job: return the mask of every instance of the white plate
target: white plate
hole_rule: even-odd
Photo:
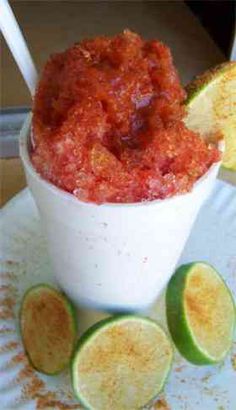
[[[80,409],[79,405],[73,398],[68,370],[59,376],[50,377],[42,375],[31,369],[24,354],[19,331],[18,313],[20,301],[25,290],[34,284],[42,282],[55,283],[52,275],[45,242],[36,208],[28,189],[19,194],[3,208],[1,218],[2,241],[1,245],[2,261],[0,275],[0,408],[9,410],[18,409],[22,410],[45,409]],[[201,212],[179,263],[197,260],[207,261],[215,266],[222,274],[235,296],[236,292],[236,188],[221,182],[217,182],[215,190]],[[164,391],[160,397],[155,409],[170,410],[236,410],[236,341],[233,350],[224,363],[216,366],[197,367],[189,364],[176,353],[174,367]],[[87,327],[106,315],[102,313],[82,310],[78,312],[80,333],[84,331]],[[162,295],[150,315],[166,327],[165,319],[164,300]]]

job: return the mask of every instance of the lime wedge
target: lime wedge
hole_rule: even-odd
[[[173,339],[176,346],[182,355],[192,363],[200,365],[217,363],[223,360],[228,352],[232,344],[235,322],[235,305],[231,294],[224,281],[211,265],[199,262],[180,266],[172,277],[167,287],[166,300],[166,305],[168,326]]]
[[[20,313],[20,324],[22,337],[24,346],[29,359],[33,367],[40,372],[51,375],[56,374],[63,370],[68,364],[72,355],[75,344],[77,329],[77,324],[76,315],[73,307],[68,299],[64,295],[53,288],[45,284],[40,284],[29,289],[24,296]]]
[[[210,141],[216,141],[224,138],[225,142],[225,151],[223,157],[223,167],[236,171],[236,62],[228,62],[204,73],[204,74],[198,77],[186,87],[187,95],[186,105],[188,111],[188,115],[185,121],[186,125],[191,129],[200,133],[205,138]]]
[[[72,363],[72,380],[75,393],[80,402],[86,409],[95,410],[111,409],[116,410],[131,410],[140,409],[155,398],[163,387],[171,367],[173,352],[171,343],[162,329],[157,323],[150,319],[133,315],[123,315],[103,320],[96,324],[83,335],[78,344]]]

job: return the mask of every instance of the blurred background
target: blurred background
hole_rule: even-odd
[[[183,84],[189,82],[194,76],[215,65],[229,59],[235,59],[235,1],[208,1],[204,0],[192,1],[174,0],[137,1],[101,0],[96,1],[46,0],[11,0],[10,4],[21,27],[39,72],[42,68],[50,53],[62,50],[83,38],[101,34],[114,34],[126,28],[136,31],[146,38],[157,38],[168,44],[173,53],[175,64],[179,71]],[[0,162],[1,181],[0,204],[3,204],[25,185],[25,181],[18,155],[17,140],[19,131],[26,114],[30,109],[31,101],[28,91],[2,36],[1,37],[1,115]]]

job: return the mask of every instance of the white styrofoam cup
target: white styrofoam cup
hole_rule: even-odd
[[[205,200],[209,195],[216,179],[220,163],[213,164],[206,174],[196,182],[191,192],[173,197],[168,199],[128,204],[104,204],[84,203],[72,195],[58,188],[45,180],[36,172],[31,163],[29,155],[29,140],[31,124],[31,115],[26,121],[21,132],[20,141],[20,153],[23,163],[28,183],[38,208],[47,238],[49,251],[55,275],[60,286],[75,303],[93,308],[114,311],[128,311],[143,310],[149,307],[164,288],[173,272],[190,232],[199,210]]]

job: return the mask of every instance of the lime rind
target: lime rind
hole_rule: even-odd
[[[74,306],[64,293],[54,288],[53,286],[46,283],[41,283],[34,285],[27,290],[24,295],[22,301],[19,313],[20,331],[21,336],[25,350],[26,355],[32,367],[36,370],[46,375],[53,376],[60,374],[65,368],[67,368],[71,361],[71,357],[69,357],[67,362],[56,371],[52,372],[43,371],[33,362],[29,351],[26,349],[24,341],[24,333],[22,327],[22,315],[24,304],[27,299],[31,293],[37,292],[36,293],[46,289],[50,290],[54,294],[59,295],[64,304],[64,308],[65,307],[71,320],[71,328],[72,338],[74,339],[72,352],[71,355],[72,356],[76,343],[76,339],[78,327],[77,318],[77,312]]]
[[[94,341],[100,332],[104,332],[111,327],[110,326],[120,322],[131,321],[129,320],[148,322],[146,323],[151,324],[156,327],[164,334],[168,341],[171,348],[171,355],[168,366],[165,373],[163,377],[162,383],[158,391],[154,397],[146,405],[155,402],[158,396],[163,389],[170,373],[173,361],[173,356],[174,352],[172,344],[166,333],[164,329],[151,318],[132,314],[120,314],[120,315],[108,317],[96,323],[87,330],[81,337],[78,341],[71,362],[71,374],[73,390],[76,397],[80,403],[84,406],[86,410],[95,410],[83,396],[80,392],[78,388],[79,382],[77,375],[77,369],[76,369],[78,362],[80,353],[84,345],[92,345]]]
[[[223,155],[221,167],[226,170],[231,171],[236,171],[236,82],[236,62],[227,62],[207,71],[203,74],[195,78],[190,84],[185,87],[187,94],[185,104],[188,114],[185,120],[186,125],[191,129],[198,132],[210,142],[218,142],[223,139],[225,148],[223,151]]]
[[[175,344],[180,353],[189,361],[195,364],[201,365],[210,364],[214,363],[210,358],[205,356],[204,352],[200,352],[191,333],[185,316],[183,298],[180,297],[184,292],[186,282],[186,278],[189,270],[189,265],[185,265],[180,267],[176,273],[172,277],[168,285],[166,295],[166,305],[167,321],[170,333]]]
[[[222,353],[221,357],[213,357],[197,343],[197,341],[192,330],[186,314],[184,303],[184,292],[186,285],[188,275],[191,274],[192,269],[195,269],[197,264],[202,264],[207,265],[203,262],[194,262],[189,264],[183,265],[178,269],[172,277],[168,285],[166,295],[166,310],[168,327],[174,342],[181,355],[185,357],[190,362],[197,365],[208,365],[215,364],[222,361],[225,357],[230,349],[230,343],[228,348]],[[208,266],[216,272],[231,299],[235,311],[235,305],[233,297],[222,277],[218,274],[212,266],[208,264]],[[232,339],[235,327],[235,317],[232,326]]]
[[[205,91],[205,90],[208,86],[210,84],[214,82],[219,81],[224,74],[236,67],[236,62],[227,62],[218,65],[215,67],[208,70],[201,75],[195,77],[192,82],[188,84],[185,88],[186,94],[187,92],[187,97],[185,101],[185,105],[190,106],[193,99],[200,94]]]

